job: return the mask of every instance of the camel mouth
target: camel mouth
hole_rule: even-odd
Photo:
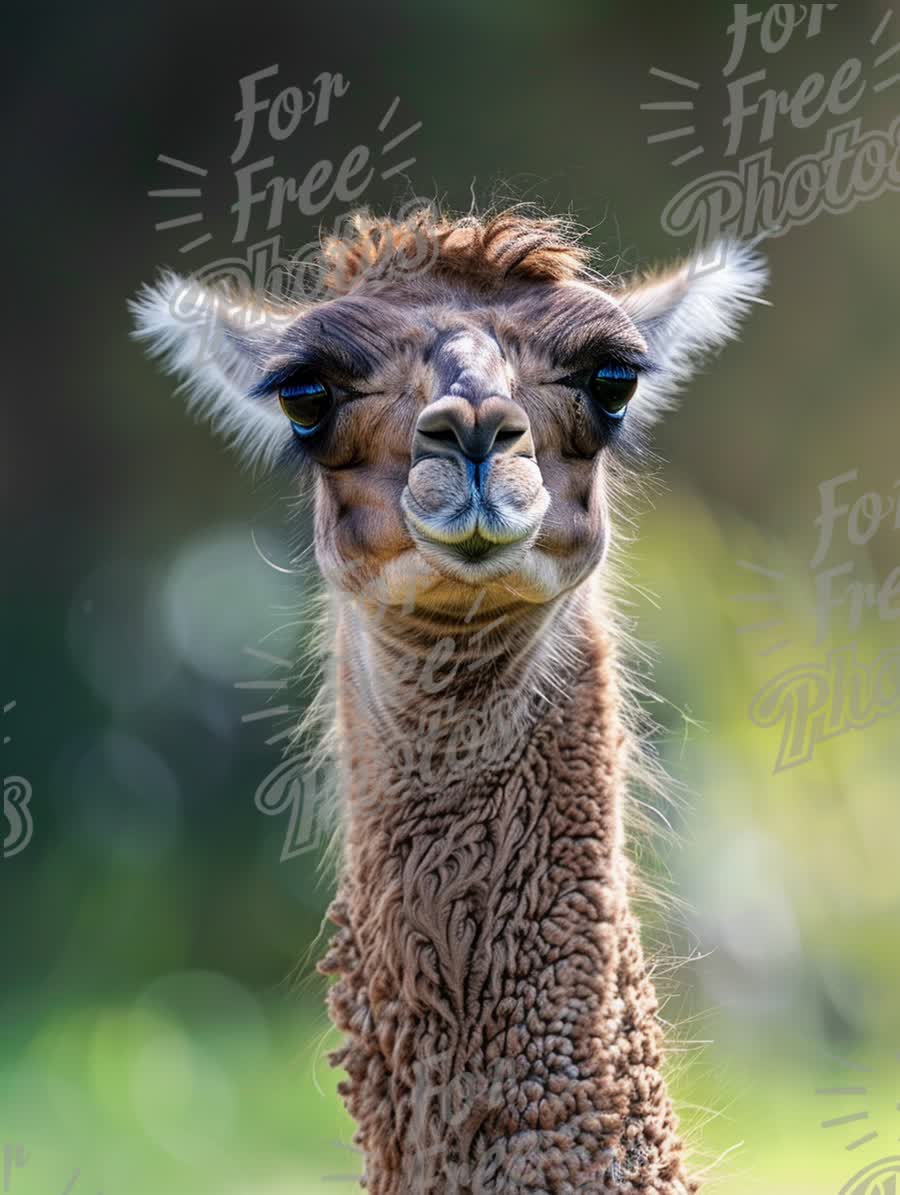
[[[476,530],[470,537],[452,546],[453,550],[457,552],[462,559],[474,563],[482,560],[499,546]]]
[[[430,457],[419,460],[410,471],[401,498],[401,507],[411,533],[433,543],[457,549],[466,557],[475,559],[491,554],[491,545],[502,546],[518,544],[533,538],[540,526],[551,500],[534,460],[497,460],[479,474],[474,466],[471,474],[461,475],[458,461]]]
[[[472,506],[441,518],[418,509],[413,499],[403,503],[408,529],[420,552],[443,573],[459,580],[464,574],[467,580],[473,576],[483,580],[511,572],[538,535],[543,519],[543,509],[527,515],[517,511],[512,519],[503,512]]]
[[[478,585],[507,578],[519,570],[530,549],[537,540],[549,502],[549,496],[542,487],[537,500],[524,509],[509,503],[488,502],[478,490],[470,489],[459,505],[451,503],[437,509],[425,509],[408,486],[400,500],[407,527],[417,549],[424,560],[447,580],[468,585]]]
[[[519,569],[540,532],[543,510],[538,518],[507,520],[497,512],[486,518],[485,512],[470,512],[468,518],[450,517],[443,518],[423,517],[423,512],[415,510],[415,502],[404,505],[407,527],[418,552],[428,565],[448,580],[470,584],[480,584],[508,577]]]
[[[452,544],[416,536],[418,550],[425,561],[447,580],[468,585],[479,585],[494,581],[501,581],[513,574],[520,568],[527,551],[527,545],[521,542],[506,544],[493,543],[476,532],[467,540]]]

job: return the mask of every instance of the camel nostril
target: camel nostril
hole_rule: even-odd
[[[497,432],[494,441],[494,450],[499,446],[516,444],[526,433],[527,428],[517,427],[511,427],[505,428],[501,427]]]
[[[459,441],[457,435],[450,427],[446,428],[440,428],[421,433],[430,440],[449,444],[455,447],[459,447]]]
[[[481,464],[493,455],[513,453],[524,447],[533,454],[528,420],[521,408],[507,399],[499,397],[489,398],[477,406],[458,396],[449,396],[433,403],[422,412],[417,425],[413,455],[415,459],[451,450],[473,464]]]

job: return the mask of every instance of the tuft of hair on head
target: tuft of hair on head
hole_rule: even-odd
[[[463,281],[484,290],[497,289],[512,279],[552,282],[589,279],[591,252],[582,242],[583,233],[569,220],[537,214],[523,205],[488,214],[455,216],[442,213],[430,204],[420,204],[398,218],[374,215],[364,208],[350,216],[343,234],[326,237],[321,244],[326,288],[334,295],[348,294],[368,280],[384,277],[396,279],[418,272]]]

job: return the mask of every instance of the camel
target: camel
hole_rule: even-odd
[[[698,1189],[663,1075],[664,1035],[633,904],[634,872],[626,848],[627,788],[643,754],[609,582],[611,525],[641,473],[651,429],[704,358],[731,338],[766,282],[765,264],[751,248],[724,242],[707,259],[617,281],[596,272],[579,233],[566,221],[520,211],[453,218],[424,207],[396,221],[359,212],[350,229],[323,242],[319,300],[241,295],[166,273],[134,301],[137,333],[187,384],[192,403],[258,468],[279,465],[314,493],[315,556],[334,608],[334,737],[341,786],[339,883],[329,915],[335,935],[319,969],[333,978],[327,1003],[345,1043],[331,1058],[347,1074],[339,1089],[354,1120],[371,1195],[585,1195],[614,1191],[681,1195]]]

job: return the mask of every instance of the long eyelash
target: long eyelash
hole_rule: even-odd
[[[323,390],[325,386],[320,382],[313,380],[306,382],[284,383],[279,387],[279,393],[285,398],[304,396],[315,394]]]
[[[658,367],[655,361],[645,354],[641,353],[613,349],[602,352],[597,356],[601,367],[605,364],[619,365],[630,368],[639,374],[656,372]]]
[[[638,372],[633,366],[620,363],[621,362],[610,361],[600,366],[594,372],[594,376],[602,375],[613,380],[630,380],[636,376],[639,376]]]
[[[555,379],[554,384],[560,384],[575,389],[584,389],[591,377],[604,367],[615,367],[632,370],[639,376],[653,374],[659,368],[650,358],[642,354],[610,350],[606,350],[594,355],[592,359],[585,358],[586,365],[561,378]]]
[[[348,375],[343,371],[318,357],[314,360],[295,361],[265,375],[247,394],[250,399],[263,399],[269,397],[286,388],[310,384],[323,378],[328,385],[337,390],[348,400],[375,395],[382,392],[356,389]],[[338,376],[335,384],[329,375],[336,372]]]
[[[310,380],[309,376],[316,367],[311,363],[305,363],[299,364],[295,362],[269,373],[258,382],[249,392],[249,398],[256,399],[268,397],[282,388],[289,385],[300,385]]]

